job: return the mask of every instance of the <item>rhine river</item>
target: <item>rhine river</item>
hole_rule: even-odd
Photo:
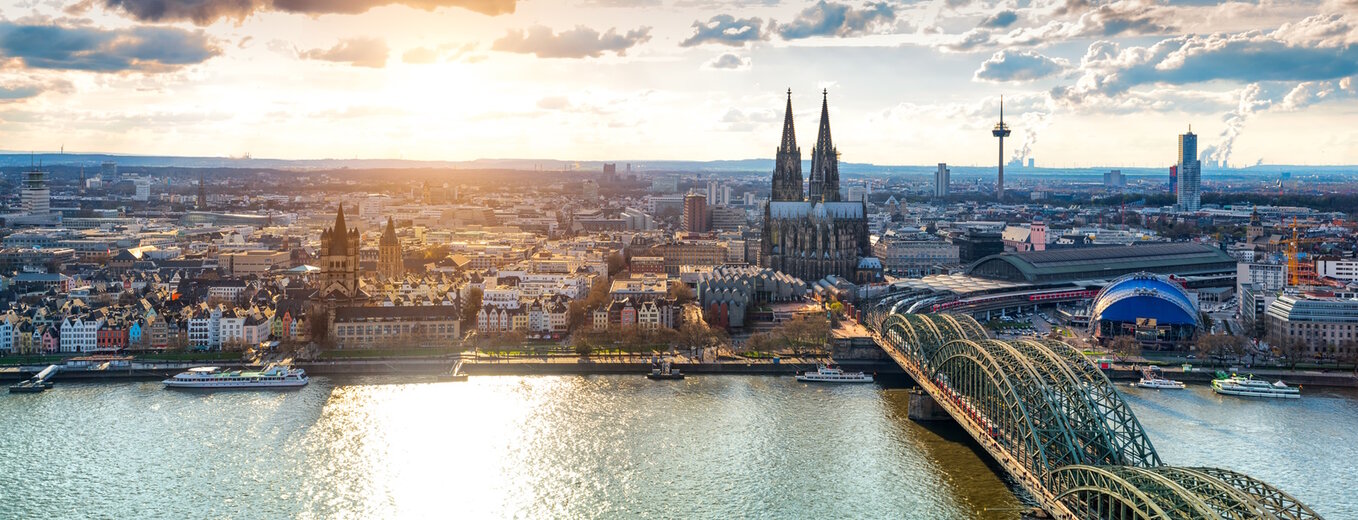
[[[61,384],[41,395],[0,394],[0,518],[820,518],[1015,519],[1024,504],[955,427],[924,427],[907,419],[908,393],[875,386],[807,386],[788,377],[706,376],[675,382],[651,382],[639,376],[475,377],[465,384],[394,378],[334,380],[318,377],[305,389],[288,392],[191,392],[164,390],[158,382]],[[1331,519],[1358,518],[1358,392],[1307,388],[1301,401],[1256,401],[1216,396],[1200,385],[1181,392],[1125,390],[1128,399],[1165,461],[1177,465],[1212,465],[1246,472],[1283,488]]]

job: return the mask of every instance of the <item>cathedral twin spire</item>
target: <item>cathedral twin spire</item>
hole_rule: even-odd
[[[791,102],[791,92],[789,88],[781,143],[776,156],[772,201],[790,201],[831,202],[840,201],[838,165],[838,153],[831,140],[828,111],[828,91],[823,91],[822,109],[817,141],[812,153],[811,171],[809,177],[809,198],[803,193],[800,150],[796,145]]]

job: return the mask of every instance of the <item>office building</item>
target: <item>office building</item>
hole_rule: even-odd
[[[23,212],[30,216],[44,216],[50,214],[50,190],[48,186],[48,172],[33,168],[23,173],[23,178],[21,192],[21,203]]]
[[[934,177],[934,197],[945,197],[949,195],[950,175],[950,170],[945,163],[938,163],[938,168]]]
[[[1179,179],[1178,180],[1177,204],[1179,211],[1197,212],[1201,207],[1201,164],[1197,157],[1197,136],[1191,132],[1191,126],[1189,132],[1179,135],[1179,142],[1177,162]]]
[[[707,200],[705,196],[700,194],[691,193],[685,196],[683,206],[683,225],[685,231],[692,232],[704,232],[709,230],[708,221]]]

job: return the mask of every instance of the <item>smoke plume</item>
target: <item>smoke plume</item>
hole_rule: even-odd
[[[1199,159],[1210,164],[1219,164],[1223,167],[1228,167],[1233,148],[1234,142],[1240,135],[1247,120],[1260,110],[1268,108],[1272,102],[1267,99],[1260,99],[1261,89],[1258,83],[1253,83],[1244,87],[1241,91],[1237,108],[1224,116],[1223,121],[1226,125],[1219,136],[1217,144],[1203,149]]]
[[[1021,131],[1024,137],[1023,144],[1015,148],[1011,156],[1010,162],[1016,161],[1022,164],[1026,164],[1027,160],[1031,157],[1033,148],[1037,140],[1040,131],[1044,130],[1050,123],[1050,112],[1038,112],[1026,112],[1020,118],[1016,130]]]

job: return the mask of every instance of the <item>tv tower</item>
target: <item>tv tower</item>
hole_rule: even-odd
[[[996,187],[996,199],[1001,201],[1004,197],[1004,138],[1011,134],[1011,129],[1003,122],[1003,99],[1001,95],[1000,102],[1000,121],[997,123],[992,131],[992,135],[999,139],[998,164],[998,179]]]

